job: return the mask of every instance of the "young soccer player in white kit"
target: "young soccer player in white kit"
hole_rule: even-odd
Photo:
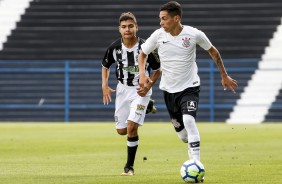
[[[231,78],[227,73],[224,67],[222,60],[218,51],[203,32],[195,28],[181,24],[182,10],[180,4],[175,1],[170,1],[160,7],[160,13],[159,15],[161,28],[155,30],[142,46],[141,45],[142,50],[139,55],[139,68],[140,78],[139,82],[141,87],[146,86],[151,79],[147,77],[145,71],[146,57],[151,51],[157,48],[161,64],[161,70],[162,74],[159,88],[163,90],[164,98],[172,123],[179,137],[183,142],[188,143],[188,154],[190,159],[200,160],[200,137],[198,129],[195,122],[196,114],[198,106],[200,87],[200,79],[198,75],[198,70],[196,62],[196,45],[198,45],[209,52],[210,55],[218,67],[222,78],[222,84],[225,90],[228,86],[235,94],[235,89],[237,85],[237,81]]]
[[[150,96],[152,95],[152,86],[158,78],[160,74],[160,63],[157,54],[152,50],[148,55],[146,68],[144,72],[148,75],[150,70],[154,70],[151,76],[151,82],[147,84],[141,89],[139,89],[139,82],[138,57],[141,48],[141,44],[145,42],[143,39],[136,36],[138,29],[136,18],[131,12],[121,13],[119,21],[119,31],[122,37],[111,44],[107,50],[102,63],[102,79],[103,101],[105,105],[111,102],[111,93],[115,91],[108,86],[108,81],[110,72],[109,71],[110,66],[115,63],[116,65],[116,75],[118,82],[116,89],[115,114],[116,131],[121,135],[127,135],[127,159],[122,176],[130,176],[134,175],[134,162],[137,149],[139,142],[138,131],[138,127],[143,125],[147,107],[150,100]],[[141,93],[143,97],[138,95],[137,91]]]

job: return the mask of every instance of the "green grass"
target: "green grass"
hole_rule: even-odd
[[[138,183],[151,184],[179,184],[184,183],[180,177],[179,171],[181,164],[187,159],[187,146],[178,139],[171,124],[167,123],[147,123],[139,129],[140,142],[135,163],[136,176],[132,177],[120,177],[126,158],[126,137],[117,135],[113,123],[72,123],[68,124],[60,123],[0,123],[0,184],[7,184],[93,184],[128,183],[133,184]],[[198,123],[201,136],[201,160],[206,169],[205,183],[231,184],[235,183],[268,184],[277,184],[282,182],[282,124],[232,125],[213,123]],[[148,157],[144,162],[143,157]]]

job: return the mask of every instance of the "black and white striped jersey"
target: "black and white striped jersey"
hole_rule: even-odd
[[[123,84],[129,86],[138,86],[139,84],[139,76],[138,59],[138,55],[141,48],[141,44],[145,42],[142,38],[138,38],[138,42],[136,43],[134,47],[130,48],[124,47],[126,46],[122,43],[122,39],[119,39],[112,43],[107,50],[103,60],[102,62],[102,66],[109,69],[110,68],[112,64],[116,63],[116,74],[117,80],[121,82]],[[155,50],[148,55],[147,64],[147,71],[148,75],[150,73],[150,69],[155,70],[159,70],[160,66],[159,58]]]

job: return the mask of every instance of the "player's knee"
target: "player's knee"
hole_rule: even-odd
[[[125,129],[116,129],[118,134],[121,135],[127,135],[127,128],[123,128]]]
[[[128,127],[128,128],[127,132],[129,136],[136,136],[137,134],[137,128],[135,127]]]
[[[129,121],[128,124],[127,130],[128,136],[137,136],[138,132],[137,134],[138,130],[138,124],[131,121]]]

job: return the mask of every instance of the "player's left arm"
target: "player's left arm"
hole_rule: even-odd
[[[147,84],[149,85],[145,86],[150,89],[155,83],[158,79],[161,73],[160,69],[154,71],[153,72],[150,76],[150,78],[152,82],[150,83]]]
[[[148,56],[147,61],[148,62],[151,69],[153,69],[153,73],[150,76],[151,81],[152,82],[148,83],[147,87],[150,88],[151,88],[158,79],[161,73],[160,66],[160,61],[159,57],[157,53],[157,50],[152,51]]]
[[[238,85],[236,80],[232,79],[228,74],[224,66],[222,59],[218,50],[213,46],[208,50],[210,56],[211,56],[213,60],[216,64],[220,72],[222,80],[221,81],[222,85],[225,91],[226,90],[228,86],[232,92],[235,93],[237,92],[235,90]]]

